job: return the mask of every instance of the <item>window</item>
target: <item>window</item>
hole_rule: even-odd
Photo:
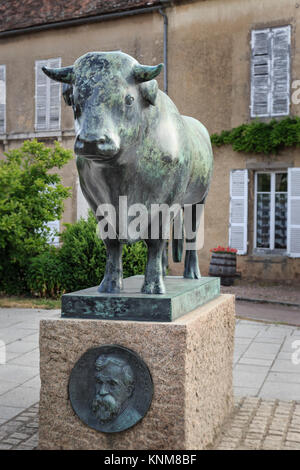
[[[300,257],[300,168],[288,168],[288,171],[258,171],[254,173],[254,241],[253,246],[255,254],[276,254],[287,255],[291,257]],[[229,223],[229,246],[237,249],[239,255],[247,255],[248,245],[248,170],[244,169],[230,171],[230,200]]]
[[[50,230],[48,234],[48,243],[57,247],[59,246],[60,240],[59,235],[56,234],[60,232],[60,221],[58,220],[54,220],[56,221],[47,222],[46,224],[47,226]]]
[[[56,68],[61,66],[61,61],[60,57],[55,59],[43,60],[36,61],[35,66],[36,87],[35,96],[35,130],[56,130],[60,129],[60,111],[61,107],[60,100],[60,83],[53,81],[46,76],[42,70],[43,65],[44,66],[52,68]]]
[[[5,133],[6,131],[6,66],[4,65],[0,65],[0,134]]]
[[[260,172],[255,174],[255,221],[254,248],[261,249],[278,250],[282,250],[286,251],[287,247],[287,219],[288,187],[288,176],[287,172]]]
[[[89,204],[88,203],[84,196],[80,186],[79,178],[78,177],[76,185],[77,189],[77,219],[78,221],[81,217],[86,220],[88,219]]]
[[[285,116],[289,114],[290,98],[290,42],[291,30],[290,26],[275,28],[269,28],[261,30],[253,30],[251,40],[252,55],[251,59],[251,117]]]

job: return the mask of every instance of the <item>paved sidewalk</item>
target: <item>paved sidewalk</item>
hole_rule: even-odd
[[[236,327],[234,362],[234,389],[237,401],[234,415],[228,422],[223,431],[222,438],[216,444],[216,448],[264,448],[276,444],[277,448],[300,448],[300,328],[238,319]],[[53,311],[29,309],[0,309],[0,342],[0,449],[17,448],[35,448],[37,441],[37,409],[40,390],[38,332],[40,319],[59,317],[59,310]],[[6,364],[1,364],[6,354]],[[279,438],[277,432],[281,433]]]
[[[240,396],[256,396],[267,399],[294,400],[300,400],[300,328],[283,325],[269,324],[252,321],[241,320],[237,320],[235,341],[234,364],[234,387],[235,395]]]
[[[39,370],[39,321],[43,318],[52,318],[61,312],[57,310],[15,309],[0,309],[0,425],[4,422],[14,417],[39,401],[39,391],[40,387]]]

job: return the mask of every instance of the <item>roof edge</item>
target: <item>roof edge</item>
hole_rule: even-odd
[[[171,6],[173,2],[168,0],[161,0],[160,4],[158,5],[128,10],[120,10],[116,12],[109,13],[91,16],[88,16],[77,18],[56,22],[50,23],[43,23],[26,27],[13,29],[9,30],[0,31],[0,39],[3,38],[13,37],[19,35],[26,34],[54,29],[57,29],[65,27],[78,26],[84,24],[93,23],[111,20],[119,18],[141,14],[151,13]]]

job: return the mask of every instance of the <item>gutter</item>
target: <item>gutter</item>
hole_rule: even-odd
[[[171,1],[165,0],[167,1],[162,0],[160,5],[155,6],[146,8],[135,9],[126,11],[88,17],[80,18],[46,24],[40,25],[31,26],[29,27],[0,32],[0,39],[5,38],[13,37],[19,35],[27,34],[37,32],[45,31],[67,27],[76,26],[99,22],[102,22],[135,15],[151,13],[152,12],[159,12],[166,7],[171,6]]]

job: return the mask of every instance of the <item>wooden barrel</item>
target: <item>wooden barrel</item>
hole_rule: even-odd
[[[236,253],[227,253],[212,253],[209,270],[209,275],[215,277],[221,277],[221,285],[228,286],[233,285],[236,274]]]

